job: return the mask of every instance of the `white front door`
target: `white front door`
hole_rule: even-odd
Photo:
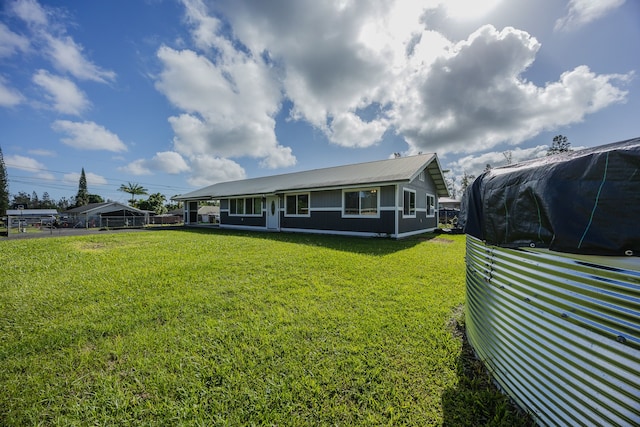
[[[268,230],[279,230],[280,209],[279,208],[279,196],[268,196],[266,199],[266,205],[267,217],[266,224]]]

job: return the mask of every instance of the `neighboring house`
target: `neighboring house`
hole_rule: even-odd
[[[460,209],[461,201],[456,199],[448,198],[441,198],[439,201],[439,218],[441,223],[445,224],[449,224],[456,225],[458,219],[460,215]]]
[[[449,196],[439,161],[434,153],[414,156],[243,180],[220,183],[172,198],[185,203],[185,224],[196,224],[198,220],[198,206],[201,201],[220,200],[220,228],[373,236],[385,236],[399,238],[434,230],[438,225],[438,198]]]
[[[20,227],[30,225],[40,225],[44,224],[49,225],[55,222],[56,217],[59,212],[55,209],[10,209],[6,211],[8,227]]]
[[[125,205],[115,202],[106,202],[104,203],[96,203],[78,207],[66,211],[63,215],[66,226],[73,227],[87,228],[102,227],[140,227],[148,224],[148,213],[144,211]]]
[[[200,206],[198,209],[198,221],[205,223],[218,223],[220,218],[220,206]]]
[[[441,209],[455,209],[459,210],[461,205],[461,202],[462,201],[447,197],[444,197],[439,199],[439,205]]]

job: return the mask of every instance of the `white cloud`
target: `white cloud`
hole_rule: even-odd
[[[31,149],[27,151],[29,152],[27,153],[34,155],[46,157],[56,157],[57,154],[53,151],[44,149]]]
[[[623,86],[632,74],[596,74],[584,65],[565,72],[555,81],[539,86],[523,77],[534,62],[541,45],[530,33],[509,27],[499,30],[487,24],[460,42],[452,42],[426,22],[446,18],[424,14],[435,9],[458,19],[465,19],[462,4],[435,0],[423,2],[367,2],[366,7],[354,2],[322,2],[302,0],[280,2],[183,0],[194,49],[177,50],[163,45],[157,52],[162,68],[155,85],[181,113],[169,118],[174,134],[174,150],[186,158],[209,156],[219,159],[246,157],[258,158],[265,167],[283,167],[296,163],[290,148],[281,146],[275,136],[275,119],[285,100],[291,101],[290,118],[307,122],[326,135],[330,142],[347,147],[368,147],[381,141],[387,130],[393,130],[409,144],[406,152],[466,153],[484,151],[503,143],[519,144],[541,132],[583,121],[585,116],[627,99]]]
[[[55,67],[61,72],[68,73],[80,80],[87,80],[105,83],[115,81],[116,73],[110,70],[103,69],[87,59],[83,53],[83,47],[75,42],[73,38],[65,34],[68,17],[59,9],[48,7],[44,7],[34,0],[18,0],[11,3],[10,9],[13,14],[24,21],[28,25],[32,38],[31,42],[39,54],[48,58]],[[13,41],[13,50],[19,47],[24,48],[28,40],[17,39],[14,34],[9,41]],[[0,40],[5,39],[0,27]],[[17,47],[14,43],[20,43]]]
[[[151,160],[139,159],[130,163],[124,167],[118,169],[135,175],[149,175],[154,173],[154,171],[167,173],[170,174],[180,174],[178,173],[189,171],[190,169],[183,157],[178,153],[170,151],[165,152],[158,152]]]
[[[19,51],[26,52],[28,49],[30,44],[28,38],[13,32],[4,24],[0,22],[0,58],[12,56],[14,54]]]
[[[623,5],[626,0],[570,0],[568,6],[568,12],[566,16],[557,20],[555,26],[555,30],[574,30],[598,19],[615,9]]]
[[[374,120],[370,122],[365,122],[355,114],[346,112],[336,116],[331,125],[331,131],[329,135],[330,140],[335,144],[347,147],[366,147],[378,143],[382,138],[388,126],[385,120]]]
[[[52,75],[45,70],[38,70],[33,77],[33,82],[45,89],[49,93],[45,97],[53,103],[53,108],[61,113],[75,115],[79,115],[90,107],[90,103],[85,94],[71,81],[62,77]]]
[[[66,120],[57,120],[52,124],[52,129],[58,132],[65,133],[70,137],[60,139],[62,142],[72,147],[84,150],[103,150],[115,152],[127,151],[126,145],[121,141],[117,135],[111,132],[102,126],[90,121],[80,122],[74,122]]]
[[[203,17],[200,11],[201,3],[191,2],[187,4],[188,16],[195,27],[193,32],[198,44],[204,47],[216,48],[215,62],[205,54],[186,49],[180,51],[164,46],[158,50],[158,57],[164,66],[156,82],[156,88],[161,92],[177,107],[186,112],[178,116],[169,117],[169,121],[175,133],[174,150],[184,156],[205,155],[225,158],[246,156],[262,159],[260,165],[271,168],[286,167],[295,164],[296,160],[289,148],[278,145],[275,134],[275,115],[280,108],[281,96],[278,82],[270,67],[259,56],[255,57],[235,49],[230,41],[211,33],[218,27],[212,23],[214,18]],[[197,13],[193,11],[194,5],[198,6]]]
[[[25,99],[23,95],[17,90],[11,87],[6,84],[6,80],[0,75],[0,106],[5,107],[13,107],[22,103]]]
[[[85,58],[82,52],[83,48],[74,42],[72,38],[67,36],[59,38],[46,34],[45,39],[49,47],[46,53],[48,55],[55,67],[61,71],[66,72],[81,80],[89,80],[104,83],[115,80],[116,76],[115,72],[108,70],[104,70]]]
[[[105,185],[109,182],[102,176],[89,172],[85,174],[87,182],[87,186],[94,186]],[[63,174],[63,180],[65,183],[76,184],[78,183],[81,175],[80,173],[74,173]]]
[[[405,82],[406,93],[395,101],[392,115],[396,128],[415,151],[468,152],[490,148],[505,141],[516,144],[531,138],[542,131],[581,121],[585,115],[626,99],[627,93],[613,84],[627,81],[633,75],[597,75],[582,65],[562,75],[559,81],[539,87],[523,78],[522,73],[533,63],[540,44],[526,32],[510,28],[498,32],[493,26],[484,26],[471,35],[468,39],[457,44],[435,61],[428,70],[416,70]]]
[[[220,182],[232,181],[247,178],[244,169],[238,164],[232,160],[206,155],[200,155],[190,158],[193,174],[188,180],[189,185],[200,186],[211,185]]]
[[[11,3],[11,8],[14,14],[30,25],[41,26],[46,26],[48,23],[47,13],[44,8],[42,8],[38,2],[34,0],[17,0]]]
[[[7,168],[11,168],[31,172],[38,172],[45,169],[45,166],[41,163],[34,159],[29,157],[18,155],[9,155],[4,157],[4,161]]]

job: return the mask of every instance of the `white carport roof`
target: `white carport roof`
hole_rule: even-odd
[[[172,200],[204,200],[246,195],[264,195],[285,192],[337,187],[392,183],[410,181],[426,168],[436,185],[438,196],[448,196],[448,192],[439,162],[435,154],[423,154],[413,156],[327,168],[242,180],[219,183],[184,194],[173,197]]]

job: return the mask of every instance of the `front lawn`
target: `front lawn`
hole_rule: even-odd
[[[459,333],[460,307],[464,302],[464,236],[423,236],[400,241],[305,235],[247,233],[218,231],[160,230],[133,233],[0,241],[0,425],[418,425],[520,425],[526,422],[488,382],[485,373],[472,361]]]

